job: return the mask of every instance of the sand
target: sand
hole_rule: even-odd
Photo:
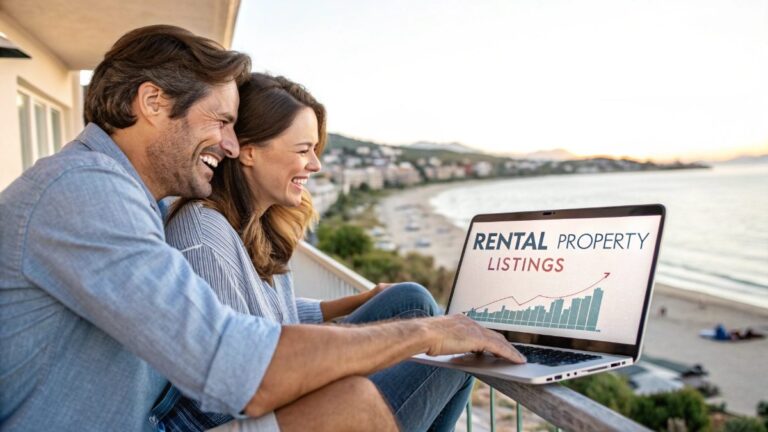
[[[755,416],[757,403],[761,400],[768,400],[768,339],[733,342],[717,342],[699,337],[699,331],[723,323],[729,328],[751,327],[763,333],[768,333],[768,310],[657,283],[654,291],[642,354],[690,365],[701,364],[709,373],[708,380],[721,389],[721,395],[709,402],[726,402],[729,412]],[[436,264],[452,269],[457,266],[466,233],[465,229],[457,227],[444,217],[435,213],[428,201],[434,196],[458,185],[449,183],[423,186],[392,194],[380,202],[378,210],[381,220],[386,226],[384,238],[390,240],[403,252],[414,250],[434,257]],[[664,306],[667,315],[661,316],[659,311]]]

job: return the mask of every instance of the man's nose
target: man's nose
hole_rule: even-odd
[[[224,151],[227,157],[232,158],[237,158],[239,155],[239,151],[240,149],[238,141],[232,125],[226,125],[222,130],[222,140],[220,146]]]

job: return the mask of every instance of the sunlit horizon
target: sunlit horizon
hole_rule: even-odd
[[[768,155],[768,1],[723,2],[718,0],[602,0],[534,2],[508,1],[395,1],[383,3],[330,0],[326,2],[242,2],[232,48],[251,54],[255,71],[265,71],[286,76],[306,86],[328,108],[328,131],[385,144],[399,145],[422,141],[459,143],[489,153],[528,153],[562,148],[578,156],[602,155],[659,160],[721,160],[746,155]]]
[[[720,151],[702,152],[694,152],[680,155],[672,153],[662,154],[647,154],[639,153],[635,154],[617,153],[578,153],[567,148],[542,148],[527,152],[511,150],[495,151],[469,146],[459,142],[435,142],[426,140],[398,143],[385,142],[373,138],[353,135],[338,131],[329,131],[329,133],[340,135],[363,142],[372,142],[376,144],[399,147],[406,147],[412,144],[428,142],[438,144],[451,144],[458,143],[478,152],[501,156],[522,156],[533,153],[563,151],[573,154],[573,159],[584,159],[606,157],[617,159],[626,158],[641,161],[650,160],[663,163],[670,162],[722,162],[740,158],[768,156],[768,145],[730,149]]]

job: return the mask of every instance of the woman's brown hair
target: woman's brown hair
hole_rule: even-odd
[[[199,200],[204,205],[222,213],[241,238],[257,272],[262,279],[271,282],[273,275],[288,272],[287,264],[296,246],[317,215],[308,192],[303,190],[301,204],[296,207],[273,205],[259,217],[254,213],[257,206],[252,197],[251,189],[242,170],[242,166],[237,159],[225,159],[219,165],[211,182],[212,192],[208,198]],[[319,156],[326,145],[326,109],[302,86],[280,76],[275,77],[261,73],[252,73],[249,79],[239,87],[240,99],[238,118],[235,128],[241,147],[249,145],[265,147],[291,125],[299,111],[306,107],[312,108],[317,118],[319,141],[314,151]],[[169,220],[190,200],[181,198],[171,208]]]

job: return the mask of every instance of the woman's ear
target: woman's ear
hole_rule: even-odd
[[[256,152],[257,150],[255,146],[251,145],[247,145],[245,146],[241,146],[240,153],[238,158],[240,163],[243,165],[250,167],[254,166],[256,163]]]

